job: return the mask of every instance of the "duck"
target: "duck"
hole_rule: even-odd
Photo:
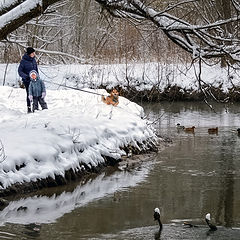
[[[205,217],[205,220],[209,227],[211,231],[216,231],[217,229],[217,227],[209,222],[211,221],[210,213],[207,213]]]
[[[240,128],[237,129],[238,135],[240,135]]]
[[[177,123],[176,127],[179,131],[180,130],[182,129],[182,130],[186,128],[179,123]]]
[[[162,225],[160,218],[160,209],[159,208],[155,208],[154,211],[154,216],[153,214],[155,222],[157,220],[159,224],[159,231],[162,231],[163,226]]]
[[[208,131],[209,134],[217,134],[218,132],[218,127],[214,127],[216,128],[209,128]]]
[[[187,132],[189,132],[194,133],[195,129],[195,126],[190,127],[183,129]]]

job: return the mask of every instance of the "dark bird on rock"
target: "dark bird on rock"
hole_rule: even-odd
[[[155,208],[154,211],[154,220],[157,221],[158,221],[160,229],[158,230],[161,231],[163,226],[162,225],[160,218],[160,212],[159,208]]]
[[[211,231],[216,231],[217,229],[218,228],[214,225],[210,223],[211,219],[210,217],[210,213],[206,214],[205,218],[206,222],[208,225]]]

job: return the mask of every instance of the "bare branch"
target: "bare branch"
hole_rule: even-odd
[[[150,21],[160,29],[175,43],[185,50],[193,54],[194,57],[199,56],[206,58],[224,57],[225,56],[236,61],[240,62],[240,55],[239,53],[240,49],[239,44],[229,47],[229,43],[240,43],[237,39],[233,40],[232,36],[226,36],[218,39],[218,30],[222,25],[226,25],[232,22],[236,22],[240,20],[240,16],[232,16],[231,18],[218,21],[204,25],[194,25],[182,19],[176,17],[167,13],[168,8],[164,11],[159,11],[147,6],[140,0],[121,0],[117,1],[107,0],[95,0],[98,2],[108,10],[111,14],[115,15],[117,10],[126,16],[129,12],[131,16],[138,15],[137,19],[142,18]],[[183,1],[178,4],[190,3],[195,1]]]

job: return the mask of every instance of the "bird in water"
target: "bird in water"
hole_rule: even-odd
[[[210,213],[208,213],[207,215],[206,213],[205,220],[209,227],[211,231],[216,231],[217,229],[218,228],[214,225],[210,223],[211,219],[210,217]]]
[[[178,130],[182,130],[186,128],[185,127],[181,125],[179,124],[181,123],[177,123],[176,127]]]
[[[184,129],[186,131],[184,132],[190,133],[194,133],[195,131],[195,126],[191,126],[193,127],[189,127]]]
[[[156,221],[157,220],[159,224],[160,229],[158,230],[161,231],[162,231],[162,224],[160,218],[160,212],[159,208],[155,208],[154,211],[154,220]]]
[[[239,129],[238,127],[237,132],[240,137],[240,128]]]
[[[216,128],[209,128],[208,131],[209,134],[218,134],[218,127],[214,127]]]

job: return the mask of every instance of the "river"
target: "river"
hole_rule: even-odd
[[[62,187],[46,189],[36,193],[9,198],[10,204],[0,212],[0,239],[45,239],[49,240],[64,239],[70,240],[85,239],[173,239],[230,240],[240,240],[240,138],[236,131],[240,124],[240,104],[226,106],[220,105],[215,105],[215,111],[211,111],[208,106],[203,103],[174,103],[167,103],[143,105],[147,116],[154,122],[154,126],[159,134],[172,139],[173,144],[136,168],[128,171],[121,171],[117,168],[108,168],[105,172]],[[160,208],[163,227],[161,234],[159,234],[158,225],[153,219],[153,211],[155,207]],[[207,212],[211,213],[212,221],[218,226],[218,230],[214,232],[209,231],[204,219]],[[186,127],[195,126],[195,134],[176,129],[177,122]],[[219,127],[218,134],[208,134],[208,127]],[[195,224],[198,228],[189,228],[183,225],[185,221]]]

